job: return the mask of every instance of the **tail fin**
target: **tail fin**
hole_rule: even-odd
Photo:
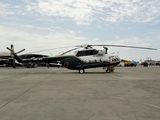
[[[15,46],[11,45],[10,52],[11,58],[15,52],[14,51],[14,47]]]

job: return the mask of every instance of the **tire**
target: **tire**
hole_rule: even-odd
[[[37,64],[33,64],[32,67],[33,68],[37,68]]]
[[[13,68],[16,68],[15,64],[14,66],[13,64]]]
[[[81,74],[85,73],[85,70],[83,69],[79,69],[79,73]]]
[[[111,71],[110,70],[106,70],[106,73],[110,73]]]

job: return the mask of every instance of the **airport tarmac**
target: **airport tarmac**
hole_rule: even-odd
[[[0,120],[160,120],[160,67],[117,67],[114,73],[105,73],[102,68],[90,69],[86,70],[86,74],[80,74],[76,71],[71,71],[64,68],[50,68],[42,67],[40,68],[34,68],[30,69],[24,68],[19,68],[15,69],[9,68],[0,68]]]

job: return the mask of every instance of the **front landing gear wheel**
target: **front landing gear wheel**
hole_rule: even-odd
[[[79,72],[81,74],[85,73],[85,70],[84,69],[80,69]]]
[[[111,71],[110,70],[106,70],[106,73],[110,73]]]

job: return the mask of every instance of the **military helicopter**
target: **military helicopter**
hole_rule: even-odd
[[[0,55],[0,65],[3,66],[11,67],[11,65],[14,69],[15,68],[18,66],[25,66],[27,68],[33,68],[37,67],[38,64],[43,64],[39,62],[36,63],[35,61],[34,63],[30,62],[25,62],[25,64],[23,64],[17,61],[14,56],[13,54],[14,52],[14,47],[12,44],[10,48],[10,53],[7,53],[6,51],[6,55]],[[48,56],[40,54],[23,54],[19,55],[20,58],[24,60],[24,59],[39,58],[44,57],[48,57]],[[24,51],[26,49],[24,49],[18,52],[15,53],[18,54]]]
[[[25,60],[20,58],[17,54],[18,53],[13,53],[14,56],[17,61],[21,63],[34,62],[40,62],[53,63],[57,62],[61,64],[64,67],[71,70],[78,70],[80,74],[81,74],[85,73],[85,69],[101,67],[108,73],[113,72],[115,68],[114,67],[118,65],[120,62],[120,58],[117,56],[109,55],[108,53],[108,49],[106,46],[118,47],[122,47],[135,48],[142,49],[157,50],[153,48],[139,47],[132,46],[114,45],[90,45],[86,44],[84,45],[79,45],[74,47],[76,48],[67,51],[64,53],[60,55],[52,57],[46,57],[29,59]],[[92,47],[95,46],[102,46],[103,48],[103,50],[98,50]],[[74,54],[73,55],[69,55],[67,54],[74,50]],[[7,47],[8,50],[11,51],[11,49]],[[82,50],[77,50],[80,48],[82,48]],[[24,51],[24,48],[23,50],[20,51]]]
[[[16,66],[20,66],[21,64],[22,63],[18,63],[14,57],[13,52],[14,54],[14,48],[12,44],[10,48],[10,53],[6,52],[3,53],[5,54],[0,55],[0,65],[9,67],[12,66],[14,68],[16,68]],[[17,52],[17,54],[22,52],[25,50]]]

